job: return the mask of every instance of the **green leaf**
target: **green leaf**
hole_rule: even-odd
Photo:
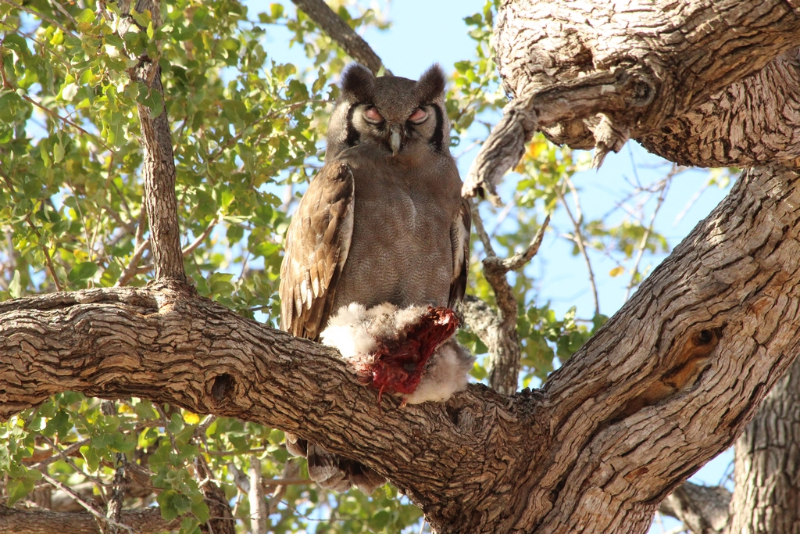
[[[83,262],[75,265],[70,272],[68,276],[68,280],[73,283],[75,283],[87,280],[94,276],[98,270],[98,265],[92,262]]]
[[[7,499],[6,505],[10,507],[14,505],[18,501],[26,497],[29,492],[33,490],[34,486],[34,482],[25,477],[21,479],[10,479],[6,487]]]
[[[374,515],[369,519],[368,523],[371,529],[376,530],[381,530],[385,528],[388,524],[391,518],[390,513],[386,510],[381,510]]]
[[[96,16],[95,12],[91,9],[87,8],[82,10],[80,14],[75,18],[79,22],[85,22],[87,23],[95,21]]]
[[[179,495],[178,492],[172,489],[168,489],[168,490],[161,492],[156,499],[159,504],[162,518],[167,521],[171,521],[179,516],[181,512],[176,504],[176,500]]]
[[[23,296],[23,284],[22,286],[20,271],[16,269],[9,285],[9,291],[12,298],[19,298]]]
[[[64,157],[64,150],[63,146],[59,143],[54,144],[54,155],[53,153],[55,163],[58,163],[62,161]]]

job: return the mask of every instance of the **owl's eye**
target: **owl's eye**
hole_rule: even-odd
[[[417,108],[408,118],[409,121],[415,124],[419,124],[425,121],[428,115],[426,111],[421,108]]]
[[[384,119],[374,106],[369,108],[364,112],[364,116],[367,121],[374,123],[381,123]]]

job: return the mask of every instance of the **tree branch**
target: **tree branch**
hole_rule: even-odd
[[[648,133],[638,139],[645,148],[669,160],[685,165],[708,167],[736,166],[740,167],[766,164],[780,161],[788,164],[800,156],[800,139],[795,133],[800,130],[800,49],[793,49],[775,59],[760,71],[735,83],[711,96],[709,100],[695,107],[688,113],[669,119],[662,128]]]
[[[60,534],[102,534],[95,517],[88,513],[62,512],[55,512],[43,510],[30,510],[26,511],[0,506],[0,531],[9,534],[51,534],[56,532]],[[169,522],[163,519],[158,508],[147,508],[140,510],[122,511],[121,522],[128,525],[138,534],[154,534],[179,528],[181,517]]]
[[[156,280],[165,279],[183,282],[186,278],[180,243],[180,233],[177,214],[177,198],[175,192],[176,173],[173,153],[171,132],[167,115],[159,65],[157,61],[145,56],[139,59],[139,64],[129,71],[132,81],[142,83],[148,90],[152,98],[153,92],[159,97],[155,109],[150,109],[149,105],[137,104],[141,125],[144,160],[142,172],[144,181],[144,199],[150,230],[150,248],[154,258]],[[136,2],[136,9],[140,13],[150,10],[153,18],[152,23],[157,29],[160,25],[158,6],[147,0]]]
[[[727,489],[718,486],[708,487],[699,485],[686,481],[664,500],[659,507],[660,512],[675,518],[682,522],[694,534],[716,534],[724,532],[728,522],[728,512],[732,494]]]
[[[555,3],[532,3],[525,0],[509,0],[500,6],[495,33],[496,58],[505,89],[515,95],[476,158],[463,188],[466,197],[485,191],[494,199],[495,189],[504,174],[517,164],[534,132],[540,129],[556,142],[578,148],[598,147],[595,160],[599,162],[608,150],[618,150],[628,137],[643,138],[660,132],[672,120],[686,116],[723,89],[761,70],[778,56],[800,45],[800,9],[785,1],[698,0],[688,5],[666,1],[635,0],[623,9],[615,2],[583,4],[563,1]],[[794,119],[787,120],[785,125],[767,126],[784,110],[777,106],[760,121],[766,125],[760,131],[789,131]],[[769,151],[755,148],[760,163],[771,162],[776,147],[792,144],[774,136]],[[731,137],[741,132],[741,117],[748,115],[738,110],[731,112]],[[648,29],[645,35],[631,35],[631,14],[636,12],[635,23]],[[684,154],[707,149],[707,144],[696,144],[686,150],[670,148],[669,153]],[[762,106],[758,90],[744,100]],[[740,143],[737,139],[728,157],[740,154]],[[718,138],[716,131],[707,130],[704,137]],[[546,93],[550,96],[552,106],[542,105]],[[713,156],[702,153],[702,160],[713,161]],[[663,39],[652,39],[652,35],[664,35]],[[782,99],[769,97],[778,104]],[[614,72],[621,78],[614,82]]]
[[[506,172],[517,165],[524,153],[525,145],[539,128],[599,113],[644,108],[652,101],[655,90],[655,82],[646,70],[634,68],[620,68],[610,72],[598,72],[578,79],[555,83],[545,89],[515,100],[504,107],[502,119],[493,129],[471,167],[462,189],[462,196],[471,197],[481,192],[486,192],[497,206],[496,187]]]
[[[576,190],[569,177],[564,177],[564,185],[570,188],[574,202],[575,200],[576,215],[573,214],[564,196],[563,191],[556,187],[556,192],[559,200],[564,207],[569,219],[573,226],[574,236],[572,240],[578,248],[586,264],[596,315],[600,315],[600,309],[599,298],[595,276],[590,257],[586,248],[586,244],[581,227],[583,220],[583,216],[580,208],[579,197]]]
[[[472,218],[475,229],[484,246],[486,257],[483,261],[484,275],[492,288],[499,310],[499,315],[477,298],[468,298],[459,306],[468,327],[487,345],[490,357],[489,382],[491,387],[501,393],[508,395],[513,394],[517,389],[521,357],[517,328],[518,303],[506,276],[510,271],[520,269],[530,261],[538,250],[550,220],[548,215],[525,251],[507,259],[497,258],[489,237],[485,230],[477,205],[472,203]]]
[[[431,403],[400,408],[400,400],[386,396],[379,408],[376,391],[361,386],[356,375],[332,350],[249,321],[173,282],[154,283],[144,289],[120,288],[52,294],[0,303],[0,414],[4,419],[66,388],[105,398],[135,396],[184,407],[196,413],[231,416],[292,432],[342,456],[355,459],[387,477],[421,507],[436,532],[572,532],[582,525],[586,532],[645,532],[658,503],[703,463],[727,447],[753,414],[757,405],[800,349],[800,237],[800,174],[783,168],[750,170],[743,175],[728,198],[656,269],[626,305],[580,350],[550,377],[541,395],[523,391],[509,398],[477,384],[443,404]]]
[[[366,41],[357,34],[322,0],[292,0],[295,5],[306,14],[333,40],[352,58],[368,68],[377,75],[383,65],[381,60]],[[387,68],[386,74],[391,75]]]

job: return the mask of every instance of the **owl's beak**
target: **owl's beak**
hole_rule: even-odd
[[[392,155],[395,156],[399,151],[402,147],[403,139],[403,129],[402,125],[395,125],[390,126],[390,146],[392,151]]]

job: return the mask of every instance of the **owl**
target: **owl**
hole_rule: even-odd
[[[402,325],[394,338],[435,337],[437,342],[452,335],[455,325],[440,310],[452,307],[463,297],[466,285],[470,226],[470,208],[460,194],[462,183],[449,148],[449,124],[444,103],[445,74],[437,64],[428,69],[418,81],[392,76],[376,77],[365,67],[355,64],[343,72],[340,95],[329,122],[325,163],[308,187],[291,222],[287,235],[280,282],[281,328],[294,335],[317,341],[333,318],[332,331],[367,331],[372,323]],[[423,369],[419,360],[396,367],[387,376],[401,375],[412,392],[425,372],[430,376],[417,400],[439,400],[466,384],[466,372],[471,366],[471,357],[451,339],[441,343],[442,358],[435,358]],[[342,492],[354,485],[369,493],[385,480],[358,462],[333,455],[321,447],[287,434],[287,447],[292,453],[308,457],[309,475],[322,486]],[[438,334],[411,324],[426,319]],[[387,314],[397,314],[398,320],[379,319]],[[456,384],[446,384],[456,374]],[[399,392],[407,391],[395,383]]]

